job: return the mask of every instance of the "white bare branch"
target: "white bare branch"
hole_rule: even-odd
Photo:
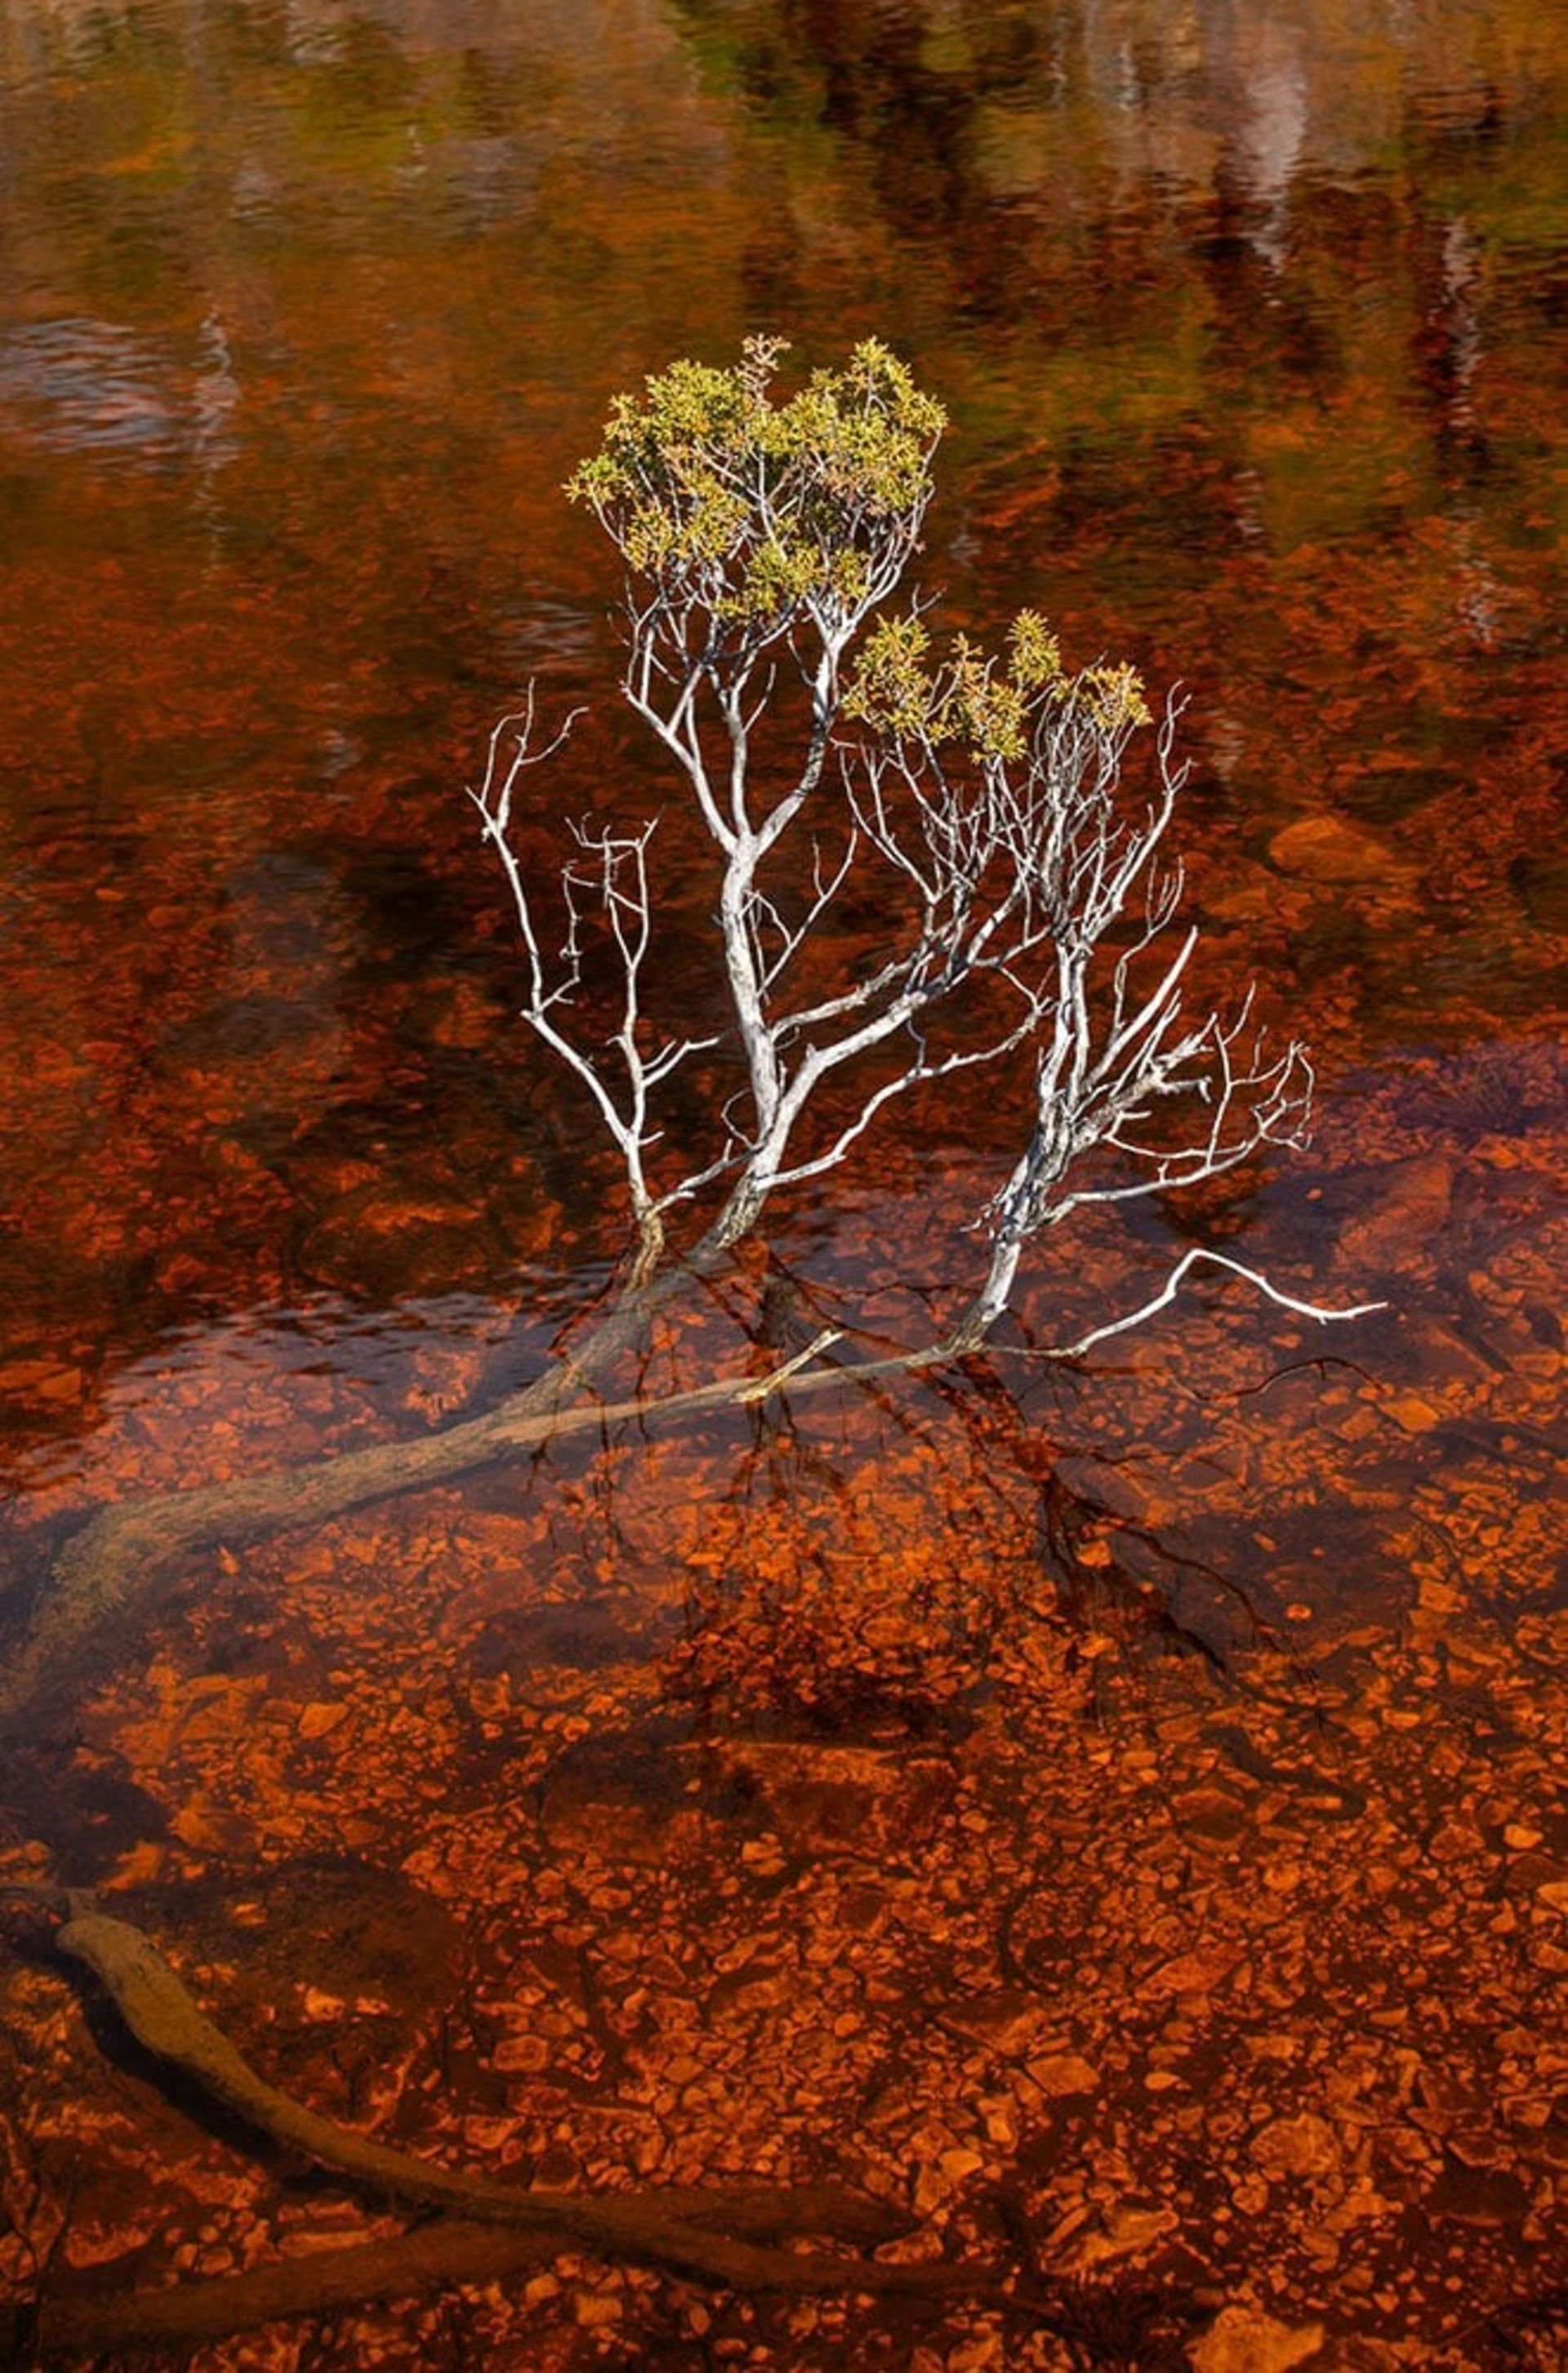
[[[1174,1303],[1185,1280],[1200,1263],[1206,1263],[1245,1279],[1278,1306],[1322,1324],[1339,1323],[1372,1315],[1389,1306],[1381,1300],[1336,1307],[1320,1305],[1285,1292],[1264,1273],[1205,1247],[1193,1247],[1179,1259],[1158,1292],[1135,1309],[1086,1334],[1072,1344],[1030,1352],[1031,1358],[1063,1360],[1079,1359],[1097,1344],[1132,1329]]]
[[[652,908],[646,854],[657,825],[650,821],[633,832],[615,833],[585,821],[571,827],[579,854],[562,866],[557,877],[564,926],[552,959],[546,954],[525,869],[511,834],[515,796],[522,776],[561,748],[578,712],[574,711],[543,751],[529,747],[537,711],[531,684],[522,711],[504,720],[492,736],[485,778],[468,792],[507,881],[525,953],[528,987],[523,1016],[588,1091],[623,1162],[633,1218],[646,1241],[656,1235],[659,1216],[669,1204],[697,1192],[714,1173],[710,1169],[657,1196],[649,1186],[644,1156],[656,1136],[650,1128],[650,1093],[686,1061],[717,1043],[713,1037],[668,1037],[649,1047],[642,1002],[642,976],[651,940]],[[597,918],[612,950],[619,979],[619,1017],[605,1045],[615,1051],[619,1077],[608,1080],[598,1059],[564,1027],[563,1015],[584,989],[585,940]]]
[[[682,1065],[719,1042],[653,1026],[644,995],[655,920],[650,824],[630,832],[584,823],[560,881],[565,929],[548,960],[511,835],[513,794],[532,755],[533,702],[497,731],[478,806],[510,883],[528,971],[528,1020],[587,1084],[621,1155],[645,1249],[661,1213],[724,1181],[725,1196],[702,1244],[722,1249],[752,1228],[770,1195],[834,1171],[890,1105],[913,1090],[1035,1046],[1034,1113],[1028,1141],[983,1216],[993,1242],[987,1272],[958,1334],[977,1343],[1006,1308],[1025,1243],[1082,1206],[1161,1195],[1231,1171],[1267,1146],[1302,1142],[1314,1081],[1303,1047],[1269,1048],[1246,997],[1234,1015],[1188,1007],[1199,933],[1178,920],[1183,871],[1162,849],[1189,768],[1175,754],[1182,700],[1173,696],[1154,734],[1148,786],[1134,794],[1123,776],[1129,745],[1148,718],[1131,672],[1100,665],[1069,676],[1040,619],[1020,616],[1003,658],[961,642],[940,666],[925,667],[924,602],[871,625],[919,550],[942,415],[874,342],[778,410],[768,393],[781,347],[763,338],[728,373],[681,363],[614,409],[602,452],[573,482],[625,561],[625,697],[675,762],[717,857],[717,933],[733,1047],[744,1064],[745,1088],[714,1102],[717,1140],[675,1184],[653,1184],[645,1159],[660,1140],[651,1100]],[[824,916],[877,865],[883,929],[863,960],[824,968]],[[583,1001],[590,938],[619,980],[617,1024],[595,1048],[568,1034],[565,1011]],[[865,1065],[873,1074],[825,1131],[812,1128],[825,1082]],[[781,770],[776,742],[781,709],[796,757]],[[865,637],[859,673],[845,695],[847,655]]]

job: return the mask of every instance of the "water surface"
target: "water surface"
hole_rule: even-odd
[[[1549,1489],[1562,1356],[1553,1191],[1562,1152],[1563,63],[1551,12],[1525,6],[792,4],[0,5],[0,998],[13,1082],[0,1132],[6,1573],[17,1622],[59,1540],[100,1505],[425,1430],[487,1406],[532,1373],[620,1251],[615,1165],[522,1027],[509,918],[459,791],[523,684],[593,713],[538,788],[537,840],[588,808],[638,819],[672,794],[615,701],[611,556],[559,492],[618,387],[766,327],[814,363],[874,333],[908,357],[953,416],[920,575],[972,633],[1040,605],[1074,654],[1123,653],[1186,699],[1188,892],[1218,999],[1257,976],[1268,1017],[1314,1045],[1321,1091],[1311,1151],[1045,1248],[1008,1342],[1063,1340],[1150,1292],[1188,1243],[1214,1242],[1307,1293],[1392,1306],[1330,1338],[1227,1285],[1068,1374],[1003,1355],[986,1376],[582,1449],[184,1566],[82,1652],[17,1756],[6,1831],[17,1870],[115,1886],[150,1926],[216,1966],[305,1921],[356,2067],[401,2054],[382,2109],[404,2141],[568,2157],[575,2180],[701,2169],[719,2133],[747,2168],[854,2162],[959,2239],[1023,2224],[1074,2273],[1225,2297],[1461,2367],[1520,2345],[1547,2206],[1530,2003],[1557,1950],[1542,1706],[1561,1639]],[[665,1389],[846,1317],[902,1338],[973,1272],[969,1222],[1012,1158],[1026,1086],[986,1084],[886,1135],[655,1350],[645,1378]],[[64,2262],[167,2279],[157,2235],[201,2191],[171,2132],[167,2216],[109,2163]],[[466,1937],[467,1965],[400,1999],[343,1944],[354,1890]],[[475,2306],[375,2325],[390,2362],[534,2362],[523,2323]],[[710,884],[696,836],[669,818],[663,990],[696,1005]],[[910,2334],[824,2318],[761,2328],[768,2363],[912,2362]],[[198,2270],[244,2262],[296,2207],[234,2176]],[[568,1949],[608,2005],[530,2059],[520,2005],[556,2018]],[[281,2046],[308,2094],[329,2042],[280,1956]],[[707,2362],[683,2311],[637,2292],[624,2345]],[[268,2339],[280,2364],[366,2361],[354,2333]],[[550,2364],[590,2362],[592,2321],[560,2309]],[[1362,1874],[1325,1964],[1310,1966],[1344,1866]],[[1330,2078],[1358,2036],[1367,2054],[1358,2110]],[[777,1985],[708,1993],[726,1954]],[[967,2046],[965,2003],[1015,2003]],[[436,1999],[470,2023],[454,2063]]]

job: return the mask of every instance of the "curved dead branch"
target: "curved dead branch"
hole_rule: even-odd
[[[902,2288],[901,2276],[915,2274],[914,2289],[952,2270],[887,2268],[867,2261],[797,2255],[688,2221],[693,2194],[679,2195],[679,2209],[654,2192],[614,2197],[520,2189],[442,2167],[366,2139],[307,2108],[261,2076],[200,2008],[165,1957],[138,1927],[94,1910],[79,1910],[58,1930],[57,1946],[97,1978],[136,2041],[217,2105],[276,2144],[385,2199],[550,2235],[557,2249],[574,2246],[642,2260],[699,2280],[788,2290]],[[715,2224],[735,2223],[723,2194],[715,2192],[710,2215]]]
[[[40,2343],[47,2351],[103,2345],[112,2315],[113,2345],[203,2336],[367,2297],[394,2295],[441,2282],[494,2279],[574,2250],[634,2261],[707,2285],[802,2296],[844,2293],[941,2304],[962,2299],[1051,2320],[1051,2306],[1008,2292],[998,2268],[932,2262],[884,2264],[854,2249],[839,2255],[778,2246],[807,2233],[873,2246],[909,2232],[909,2220],[885,2204],[836,2187],[646,2188],[613,2195],[524,2189],[452,2169],[371,2141],[311,2110],[257,2073],[202,2009],[159,1948],[136,1926],[100,1911],[85,1893],[16,1886],[6,1894],[65,1913],[54,1943],[99,1982],[134,2040],[207,2099],[273,2144],[377,2198],[420,2211],[451,2212],[451,2219],[393,2242],[338,2252],[298,2279],[295,2268],[94,2301],[50,2300],[41,2319]]]

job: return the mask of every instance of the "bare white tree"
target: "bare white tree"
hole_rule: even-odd
[[[1302,1047],[1267,1048],[1247,998],[1230,1018],[1189,1002],[1198,934],[1178,920],[1181,871],[1163,852],[1185,773],[1174,755],[1177,706],[1154,731],[1141,792],[1127,759],[1150,719],[1132,672],[1102,665],[1070,674],[1040,618],[1025,613],[998,657],[963,643],[934,662],[922,608],[884,614],[918,550],[943,414],[875,343],[774,403],[778,342],[760,340],[728,371],[679,363],[614,405],[602,448],[571,483],[618,546],[626,568],[626,697],[674,761],[716,855],[719,977],[730,1017],[721,1038],[662,1025],[652,1012],[655,826],[579,823],[551,895],[560,920],[549,926],[519,847],[521,792],[534,766],[559,752],[572,720],[539,747],[534,697],[496,729],[473,803],[507,882],[522,942],[527,1020],[587,1093],[624,1167],[635,1248],[618,1295],[529,1383],[492,1409],[411,1443],[384,1444],[103,1510],[65,1544],[0,1689],[0,1719],[20,1716],[77,1635],[134,1596],[180,1550],[316,1520],[573,1430],[839,1387],[847,1378],[933,1365],[985,1341],[1009,1304],[1026,1245],[1078,1209],[1192,1186],[1304,1133],[1313,1078]],[[1025,1147],[982,1216],[991,1248],[978,1289],[943,1337],[890,1358],[827,1363],[830,1332],[765,1374],[717,1379],[658,1400],[605,1401],[600,1386],[688,1269],[716,1267],[779,1190],[833,1171],[892,1101],[953,1072],[1022,1054],[1033,1050],[1033,1117]],[[1352,1316],[1284,1292],[1259,1269],[1191,1250],[1144,1303],[1038,1356],[1072,1358],[1167,1306],[1201,1262],[1237,1274],[1291,1311],[1319,1321]],[[678,1071],[738,1058],[742,1086],[712,1093],[713,1141],[682,1156],[658,1109]],[[837,899],[877,883],[877,945],[823,928]],[[702,1204],[678,1263],[665,1239],[671,1211]]]
[[[833,1170],[888,1104],[924,1083],[1035,1046],[1034,1128],[985,1217],[993,1246],[984,1280],[943,1350],[973,1349],[1006,1309],[1027,1242],[1081,1205],[1160,1194],[1234,1168],[1267,1144],[1299,1144],[1310,1113],[1312,1068],[1298,1043],[1271,1052],[1246,1000],[1233,1017],[1189,1010],[1185,988],[1198,932],[1178,921],[1182,871],[1162,850],[1187,770],[1174,756],[1179,703],[1154,731],[1150,791],[1129,790],[1128,745],[1151,721],[1132,671],[1101,665],[1070,674],[1042,621],[1028,612],[1015,621],[1005,656],[987,658],[965,642],[934,664],[922,608],[879,617],[918,552],[942,415],[892,356],[869,344],[782,405],[772,399],[780,343],[755,339],[732,371],[680,363],[614,406],[601,451],[573,480],[625,562],[625,696],[676,763],[717,855],[723,977],[746,1088],[721,1105],[716,1140],[690,1169],[656,1186],[648,1176],[655,1091],[718,1039],[661,1035],[645,1012],[640,983],[655,922],[647,861],[653,825],[621,834],[583,825],[560,880],[566,922],[549,964],[510,829],[521,774],[560,745],[532,751],[533,705],[499,729],[476,802],[512,889],[528,968],[528,1019],[586,1083],[625,1163],[640,1282],[658,1265],[667,1212],[725,1182],[700,1246],[722,1250],[754,1227],[770,1195]],[[830,904],[874,863],[895,929],[859,970],[824,985],[816,933]],[[618,1025],[592,1050],[567,1034],[565,1011],[583,983],[583,931],[592,908],[620,981]],[[757,765],[759,743],[783,725],[799,732],[795,763]],[[813,1133],[831,1080],[834,1118]]]

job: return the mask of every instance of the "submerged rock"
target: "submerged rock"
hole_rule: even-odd
[[[1405,871],[1394,850],[1376,836],[1326,813],[1304,817],[1277,833],[1269,844],[1269,860],[1281,871],[1321,883],[1357,883],[1396,878]]]

